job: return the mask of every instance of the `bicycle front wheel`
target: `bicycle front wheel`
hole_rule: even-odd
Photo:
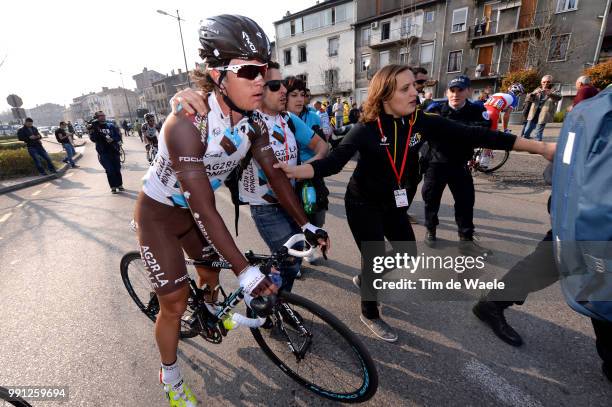
[[[484,168],[477,163],[475,167],[478,171],[485,173],[491,173],[497,170],[503,166],[509,158],[509,151],[504,151],[494,150],[490,152],[488,166]],[[483,151],[481,149],[480,156],[480,160],[482,160]]]
[[[122,148],[124,147],[120,147],[120,162],[123,163],[125,162],[125,158],[126,158],[124,149]]]
[[[149,274],[144,265],[139,252],[133,250],[122,257],[120,267],[122,279],[129,294],[141,311],[150,319],[155,322],[160,309],[159,301],[151,286],[148,275]],[[185,321],[181,321],[180,338],[191,338],[197,336],[197,332],[193,331]],[[189,306],[185,314],[189,314],[192,311]]]
[[[0,407],[8,406],[27,407],[33,407],[27,402],[19,397],[12,397],[9,392],[7,388],[0,387]]]
[[[378,385],[378,375],[373,361],[366,347],[349,328],[324,308],[302,297],[291,293],[281,292],[274,313],[263,327],[251,330],[255,339],[266,355],[284,372],[294,380],[311,391],[321,396],[332,400],[349,403],[363,402],[369,399],[376,393]],[[301,323],[301,327],[295,321],[296,316]],[[253,311],[249,309],[249,315],[253,317]]]

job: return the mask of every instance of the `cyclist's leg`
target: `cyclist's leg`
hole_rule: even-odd
[[[192,226],[187,232],[180,236],[181,245],[189,257],[193,259],[219,260],[219,256],[214,249],[206,240],[193,221]],[[219,284],[219,273],[221,269],[201,266],[196,266],[196,270],[198,274],[198,287],[203,288],[205,285],[209,287],[205,292],[204,298],[206,302],[212,303],[217,300],[218,291],[216,288]]]
[[[498,125],[501,113],[498,109],[492,106],[485,106],[489,117],[490,123],[490,130],[498,130]],[[487,168],[491,160],[492,150],[488,149],[483,149],[480,159],[480,163],[479,163],[482,168]]]

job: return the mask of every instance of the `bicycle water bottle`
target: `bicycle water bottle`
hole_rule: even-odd
[[[305,182],[302,188],[302,198],[305,214],[312,214],[315,209],[315,205],[317,201],[316,192],[315,188],[313,186],[310,182]]]
[[[230,312],[222,318],[222,322],[225,329],[229,331],[237,327],[238,323],[233,319],[234,312]]]

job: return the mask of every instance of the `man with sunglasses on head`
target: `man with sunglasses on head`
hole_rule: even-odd
[[[268,65],[265,81],[262,106],[259,111],[268,128],[270,145],[278,162],[292,163],[296,164],[301,161],[300,156],[304,157],[305,150],[314,151],[315,155],[309,158],[313,160],[324,158],[327,152],[327,145],[301,120],[295,114],[284,111],[286,102],[287,89],[281,78],[280,67],[278,63],[271,61]],[[261,167],[257,161],[251,159],[242,173],[239,183],[239,196],[241,201],[249,204],[252,217],[261,236],[268,246],[271,252],[275,252],[293,235],[300,232],[300,228],[289,214],[279,204],[278,200]],[[282,282],[281,289],[291,291],[295,277],[299,274],[301,262],[297,258],[293,264],[280,267]]]
[[[177,362],[177,351],[181,318],[186,310],[189,293],[189,282],[183,254],[197,259],[223,259],[231,264],[245,295],[254,297],[274,294],[278,287],[255,266],[251,266],[235,243],[215,205],[214,192],[249,152],[260,165],[281,204],[301,228],[307,239],[313,245],[328,245],[327,233],[309,223],[294,193],[290,182],[281,171],[272,167],[277,161],[269,144],[268,130],[264,120],[255,110],[261,107],[265,75],[270,57],[270,42],[260,26],[248,17],[221,14],[204,20],[200,29],[200,56],[205,60],[205,68],[194,73],[197,83],[206,94],[204,98],[194,91],[178,93],[173,100],[174,114],[168,117],[160,134],[158,156],[145,177],[145,183],[136,203],[135,222],[142,257],[161,307],[156,320],[155,334],[161,358],[160,380],[171,406],[193,407],[198,401],[184,381]],[[214,311],[219,277],[219,269],[197,267],[200,285],[204,291],[204,300]],[[203,114],[196,114],[192,106]]]

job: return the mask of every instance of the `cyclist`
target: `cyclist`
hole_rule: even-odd
[[[513,83],[508,89],[508,93],[499,92],[490,96],[484,104],[484,106],[487,111],[487,117],[491,122],[491,130],[497,130],[498,128],[499,115],[504,111],[504,115],[502,119],[503,131],[508,133],[508,125],[511,111],[515,109],[519,103],[519,96],[525,93],[525,90],[522,84],[518,83]],[[491,158],[492,153],[490,149],[484,149],[479,164],[483,169],[487,169]]]
[[[257,267],[251,266],[236,245],[215,206],[214,192],[249,151],[262,168],[279,201],[300,227],[311,244],[329,245],[326,232],[309,224],[289,182],[282,172],[271,167],[276,163],[265,123],[255,110],[261,106],[265,73],[270,57],[270,42],[261,27],[247,16],[221,15],[204,20],[199,32],[200,56],[205,60],[205,69],[195,73],[198,85],[211,94],[206,98],[210,112],[203,116],[189,114],[190,109],[182,105],[180,96],[175,98],[179,113],[169,116],[161,132],[157,158],[145,176],[145,182],[135,207],[135,222],[142,258],[150,274],[151,283],[159,299],[160,309],[156,323],[155,334],[161,358],[160,380],[171,406],[194,406],[198,401],[184,381],[176,360],[181,318],[186,308],[189,291],[183,251],[193,258],[222,258],[230,263],[245,294],[255,296],[272,294],[278,289]],[[214,301],[214,289],[218,284],[218,270],[198,268],[200,279],[209,286],[206,301]]]
[[[144,117],[145,121],[141,128],[143,139],[145,143],[145,147],[148,154],[153,145],[155,152],[158,148],[158,140],[159,132],[156,126],[154,114],[150,113],[146,113]]]

